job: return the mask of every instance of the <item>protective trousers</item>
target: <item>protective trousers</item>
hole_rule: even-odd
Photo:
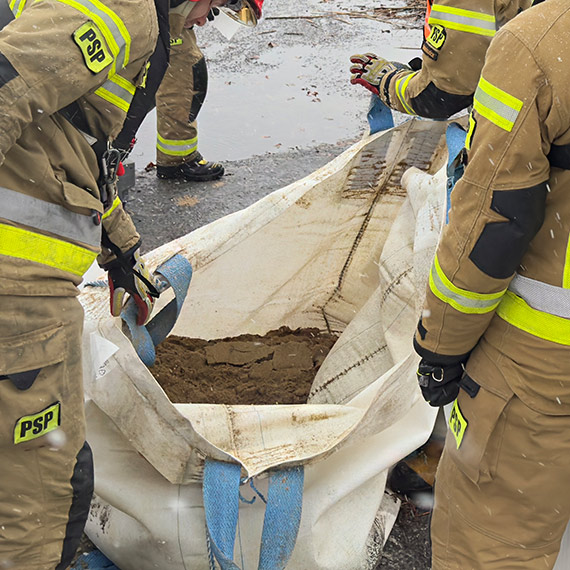
[[[156,96],[157,118],[157,164],[161,166],[174,166],[194,159],[198,148],[198,140],[196,119],[206,96],[208,79],[206,63],[203,55],[197,45],[194,30],[184,28],[177,37],[171,36],[170,43],[170,63]]]
[[[83,322],[83,310],[76,297],[50,297],[0,296],[0,567],[21,570],[62,570],[68,567],[79,544],[87,516],[93,489],[93,470],[91,452],[85,441],[85,424],[82,379],[81,342]]]
[[[554,566],[562,537],[570,516],[570,416],[546,415],[535,411],[523,403],[512,391],[503,378],[487,378],[475,396],[471,397],[462,389],[452,413],[445,448],[436,474],[434,510],[431,527],[433,570],[513,570],[548,569]]]

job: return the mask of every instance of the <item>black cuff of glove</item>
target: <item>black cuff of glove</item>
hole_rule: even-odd
[[[414,336],[413,343],[414,349],[418,355],[419,355],[427,362],[434,365],[451,366],[455,364],[464,363],[468,358],[471,351],[460,355],[444,355],[432,352],[422,347]]]
[[[140,247],[142,243],[140,239],[135,245],[125,252],[123,252],[116,246],[109,241],[106,244],[104,239],[103,245],[109,249],[115,254],[116,258],[107,263],[106,263],[101,266],[104,270],[108,271],[113,268],[126,266],[131,267],[133,264],[133,255]]]

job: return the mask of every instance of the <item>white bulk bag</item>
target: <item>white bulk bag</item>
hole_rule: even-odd
[[[428,439],[437,412],[422,400],[415,376],[417,361],[411,343],[440,226],[445,190],[445,167],[435,176],[420,177],[414,170],[405,189],[400,180],[411,165],[434,174],[446,163],[445,123],[413,119],[394,129],[366,138],[308,177],[273,193],[245,209],[225,217],[165,245],[144,256],[153,270],[177,253],[190,261],[195,272],[173,334],[208,339],[265,332],[281,327],[315,327],[341,335],[316,375],[307,405],[248,406],[171,403],[123,332],[120,319],[108,317],[108,292],[102,287],[86,287],[79,296],[85,309],[85,378],[88,436],[95,458],[95,495],[86,531],[95,544],[123,570],[211,568],[204,511],[203,466],[218,461],[241,466],[240,502],[232,568],[253,568],[258,565],[267,499],[267,480],[274,471],[302,466],[304,477],[301,521],[287,569],[374,569],[397,512],[398,505],[385,491],[386,470]],[[227,497],[221,492],[217,508],[224,510]],[[209,522],[210,539],[215,534]]]

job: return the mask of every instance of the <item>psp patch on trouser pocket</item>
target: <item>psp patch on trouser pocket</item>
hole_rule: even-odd
[[[460,469],[472,482],[477,483],[482,473],[489,473],[494,465],[493,450],[489,448],[490,439],[492,434],[501,430],[500,417],[512,397],[512,392],[508,398],[498,396],[481,386],[473,398],[462,388],[458,397],[454,403],[449,421],[449,431],[450,445],[446,445],[446,451]],[[496,433],[492,445],[497,446],[501,437],[500,433]]]
[[[14,444],[17,444],[35,439],[44,435],[58,428],[61,423],[61,406],[60,402],[56,402],[43,410],[35,414],[22,417],[17,420],[14,430]]]

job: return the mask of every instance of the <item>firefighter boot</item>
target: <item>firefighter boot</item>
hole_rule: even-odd
[[[195,153],[193,160],[172,166],[163,166],[157,165],[157,176],[161,179],[182,179],[188,181],[193,181],[197,182],[215,180],[221,178],[224,174],[224,167],[219,163],[206,161],[199,153]]]

